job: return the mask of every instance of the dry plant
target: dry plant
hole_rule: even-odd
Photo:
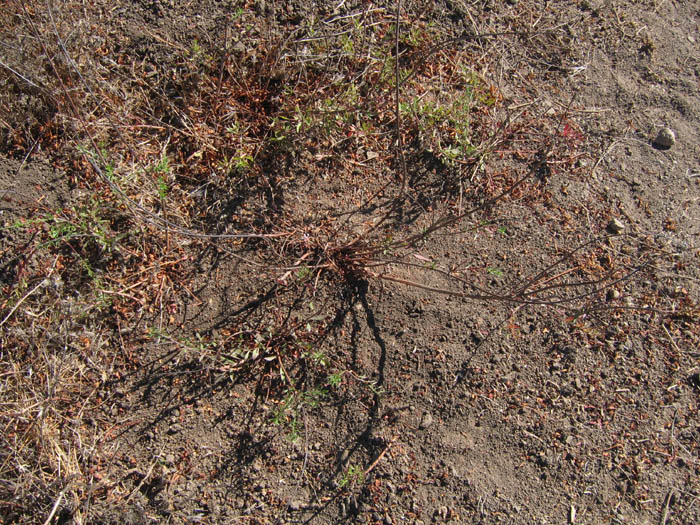
[[[293,309],[329,281],[351,286],[364,279],[392,282],[465,299],[562,308],[575,316],[600,308],[627,307],[605,301],[605,291],[645,272],[654,261],[654,252],[616,264],[608,262],[615,236],[584,236],[579,246],[554,250],[550,260],[526,275],[472,274],[473,258],[453,256],[447,263],[423,250],[428,240],[445,235],[461,239],[493,222],[500,209],[514,202],[530,204],[548,202],[547,179],[552,169],[576,171],[583,142],[568,106],[546,115],[531,101],[510,105],[489,77],[489,57],[481,46],[506,35],[534,38],[556,34],[557,28],[444,36],[424,20],[412,20],[397,1],[393,11],[371,6],[307,21],[285,35],[260,27],[253,46],[245,11],[232,13],[225,25],[226,38],[220,48],[161,41],[167,60],[135,60],[103,29],[89,30],[77,4],[34,4],[13,0],[2,27],[4,44],[15,52],[2,63],[3,150],[23,160],[42,148],[82,192],[72,207],[56,210],[37,207],[31,220],[18,220],[14,226],[27,240],[23,252],[3,254],[2,353],[0,503],[6,522],[33,522],[28,516],[43,516],[47,524],[64,510],[78,522],[90,522],[90,502],[99,497],[117,501],[128,496],[106,467],[110,451],[103,446],[119,422],[106,420],[105,410],[116,405],[109,385],[117,352],[125,352],[124,337],[138,338],[146,317],[167,325],[169,293],[177,286],[192,254],[214,248],[230,253],[252,272],[269,273],[271,286],[286,286],[296,298],[285,312],[225,335],[218,354],[201,341],[170,341],[214,357],[217,374],[264,373],[272,366],[290,383],[296,361],[309,359],[309,350],[325,333],[328,323],[315,312],[294,319]],[[658,312],[667,307],[648,301],[632,307]],[[17,108],[10,98],[23,95],[29,107]],[[25,122],[11,116],[19,109],[32,115]]]

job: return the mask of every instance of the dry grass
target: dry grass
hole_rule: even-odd
[[[586,250],[560,250],[555,263],[528,274],[517,274],[502,293],[476,281],[457,264],[445,267],[420,254],[419,247],[432,235],[464,231],[502,203],[549,203],[545,180],[552,169],[568,169],[575,177],[586,144],[568,106],[542,114],[521,100],[507,101],[493,78],[495,60],[484,38],[451,39],[426,23],[401,17],[400,68],[396,66],[394,13],[371,7],[348,16],[315,21],[294,31],[258,39],[254,54],[245,39],[209,49],[202,43],[159,42],[167,61],[134,60],[126,46],[97,21],[105,12],[68,1],[52,9],[12,1],[1,31],[11,59],[2,64],[3,151],[22,159],[41,148],[80,190],[69,208],[49,209],[38,205],[13,227],[26,242],[15,254],[3,253],[0,413],[0,505],[5,522],[47,522],[63,513],[79,523],[91,523],[91,502],[98,498],[119,505],[129,496],[111,462],[108,437],[129,420],[120,415],[112,381],[139,365],[130,352],[151,334],[210,360],[217,372],[267,374],[272,368],[291,381],[300,361],[312,362],[307,350],[324,336],[330,315],[319,320],[317,311],[293,321],[286,315],[222,335],[218,341],[167,339],[166,326],[183,322],[171,305],[173,290],[186,288],[187,266],[197,254],[213,249],[234,250],[249,272],[261,272],[290,291],[297,303],[311,299],[322,284],[380,278],[457,296],[524,304],[572,304],[574,308],[607,309],[602,292],[647,269],[654,256],[604,263],[612,241],[605,237],[582,243]],[[307,201],[290,206],[281,195],[300,191],[312,179],[339,187],[337,200],[310,187]],[[247,34],[250,16],[243,11],[226,22],[227,35]],[[697,318],[697,308],[689,298],[678,296],[676,314]],[[669,308],[668,302],[647,300],[642,308],[655,313]],[[424,282],[401,277],[406,268],[419,268]],[[537,29],[533,38],[555,38],[556,32]],[[514,32],[533,31],[536,19],[514,28]],[[402,166],[402,156],[411,166],[411,176]]]

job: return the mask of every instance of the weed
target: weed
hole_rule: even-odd
[[[325,319],[342,318],[323,287],[331,283],[346,292],[361,279],[390,281],[463,298],[552,305],[593,294],[613,278],[592,264],[580,270],[584,282],[564,282],[555,267],[573,261],[575,249],[502,296],[479,289],[457,263],[446,265],[426,251],[431,234],[464,235],[494,222],[463,225],[523,189],[530,174],[518,172],[518,161],[530,162],[528,148],[550,150],[552,144],[525,144],[525,131],[542,142],[547,126],[523,112],[522,123],[514,123],[497,89],[470,67],[487,72],[485,56],[476,57],[467,46],[440,47],[430,26],[418,23],[401,32],[399,9],[393,25],[383,9],[368,9],[333,18],[309,16],[288,35],[243,23],[248,13],[239,7],[228,18],[246,52],[254,42],[255,56],[242,56],[241,46],[205,47],[197,38],[160,55],[166,63],[151,64],[107,39],[98,54],[86,51],[77,66],[69,55],[80,53],[81,31],[74,31],[68,43],[46,17],[50,10],[35,10],[40,32],[29,19],[17,34],[44,47],[37,52],[45,70],[63,56],[43,91],[54,92],[62,112],[50,117],[13,145],[29,157],[34,136],[90,196],[63,209],[51,209],[11,224],[33,241],[18,250],[22,268],[3,292],[2,340],[6,382],[2,386],[4,449],[0,470],[7,485],[43,487],[33,514],[43,518],[64,489],[71,493],[71,509],[87,508],[93,494],[105,490],[104,500],[119,505],[120,482],[111,487],[110,474],[98,471],[103,459],[89,447],[75,450],[61,432],[82,443],[87,422],[101,425],[111,362],[117,362],[131,375],[141,365],[130,349],[164,342],[174,347],[176,356],[235,381],[257,378],[276,407],[271,420],[293,439],[301,437],[307,411],[339,395],[355,380],[379,398],[383,386],[363,375],[330,369],[337,356],[323,337],[335,329]],[[203,302],[201,316],[219,324],[223,336],[201,334],[186,326],[195,316],[187,309],[182,335],[170,335],[167,323],[176,321],[178,305],[200,300],[201,293],[179,274],[178,261],[186,261],[193,275],[211,267],[218,291],[226,288],[226,312]],[[578,125],[562,117],[562,141],[572,150],[585,141]],[[446,280],[445,288],[391,274],[398,266]],[[339,483],[342,488],[365,482],[361,467],[349,465]],[[472,266],[500,279],[507,271],[480,261]],[[487,160],[508,156],[508,170],[487,170]],[[14,79],[6,93],[17,99],[35,96],[36,85],[17,98]],[[418,247],[431,257],[413,264]],[[264,299],[247,299],[272,284]],[[584,293],[557,296],[558,291],[580,288]],[[29,10],[17,10],[16,21],[29,17]],[[284,270],[292,278],[274,280]]]
[[[164,177],[158,177],[157,182],[156,180],[157,185],[157,189],[159,198],[163,200],[167,197],[169,189],[167,182]]]
[[[103,143],[100,147],[99,153],[85,146],[80,145],[76,148],[79,154],[83,155],[96,165],[101,167],[101,169],[108,181],[114,183],[118,182],[116,175],[116,168],[114,163],[110,161],[110,157],[104,144]]]
[[[504,273],[501,269],[492,267],[488,267],[487,270],[489,274],[494,276],[497,277],[501,277],[505,274]]]
[[[288,437],[291,441],[296,441],[300,436],[300,418],[306,408],[315,408],[326,398],[328,394],[326,390],[320,387],[317,387],[306,390],[298,390],[293,388],[288,390],[283,400],[273,412],[272,420],[273,424],[287,429]]]
[[[338,488],[345,488],[363,484],[365,476],[362,467],[358,465],[350,464],[347,468],[338,482]]]
[[[341,385],[344,373],[342,372],[338,372],[328,375],[327,379],[327,383],[330,387],[334,388],[338,388]]]
[[[400,111],[407,116],[413,117],[414,123],[418,130],[420,140],[425,144],[428,150],[437,153],[442,160],[449,164],[466,161],[479,151],[472,124],[475,107],[480,105],[488,107],[494,103],[480,87],[479,77],[465,69],[460,76],[461,89],[446,93],[440,90],[426,92],[421,98],[409,103],[400,104]]]
[[[212,62],[213,58],[211,55],[207,54],[198,39],[194,39],[191,43],[190,47],[187,53],[187,57],[193,62],[199,66],[204,66]]]
[[[308,266],[304,265],[297,272],[297,279],[300,281],[304,281],[308,279],[312,274],[311,270]]]

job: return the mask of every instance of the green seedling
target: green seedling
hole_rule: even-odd
[[[317,387],[303,392],[296,389],[292,389],[288,392],[283,401],[274,412],[272,419],[273,424],[287,428],[288,434],[288,438],[292,441],[296,441],[299,437],[299,417],[305,408],[316,408],[322,400],[326,398],[327,394],[326,390],[322,388]]]
[[[164,178],[160,176],[157,180],[157,187],[159,198],[163,201],[167,196],[169,189],[168,185]]]
[[[316,351],[311,354],[311,358],[314,363],[321,366],[325,367],[329,366],[330,362],[329,359],[325,353],[321,351]]]
[[[488,273],[496,277],[501,277],[505,274],[504,273],[501,269],[490,267],[486,269]]]
[[[344,373],[344,372],[340,371],[342,372],[338,372],[328,375],[327,380],[327,384],[333,388],[337,388],[341,385]]]
[[[100,145],[100,151],[98,153],[82,145],[77,145],[77,151],[89,159],[93,165],[98,167],[101,169],[102,173],[109,181],[114,183],[117,182],[116,177],[116,169],[114,164],[110,161],[105,145]]]
[[[364,471],[361,466],[352,464],[348,466],[348,467],[344,474],[338,483],[338,488],[343,488],[357,484],[361,485],[364,481]]]
[[[300,268],[297,272],[297,279],[300,281],[304,281],[308,279],[312,274],[312,273],[311,269],[307,266],[305,265]],[[313,309],[313,303],[311,303],[311,309]]]

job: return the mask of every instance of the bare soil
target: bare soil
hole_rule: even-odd
[[[229,73],[220,57],[242,64],[229,81],[252,90],[250,71],[270,70],[258,92],[223,111],[273,116],[278,99],[293,96],[303,105],[305,83],[276,72],[285,48],[302,54],[311,20],[332,22],[362,11],[388,32],[397,6],[387,2],[186,2],[114,0],[84,7],[56,2],[56,29],[86,77],[81,81],[66,62],[50,71],[41,52],[27,59],[8,22],[2,35],[0,211],[4,226],[0,246],[4,446],[0,476],[0,515],[5,523],[571,523],[689,524],[700,522],[700,333],[697,301],[700,296],[700,89],[700,11],[693,1],[402,1],[402,31],[425,27],[441,38],[445,72],[451,55],[464,56],[498,100],[489,120],[473,120],[483,138],[512,118],[513,128],[468,177],[450,178],[457,168],[430,155],[407,121],[403,142],[409,179],[403,192],[394,136],[379,133],[373,146],[352,139],[324,155],[323,137],[255,151],[258,178],[227,179],[204,169],[205,146],[179,138],[195,127],[195,102],[187,97],[209,82],[181,65],[211,60],[210,92],[223,97]],[[296,232],[294,240],[201,238],[146,221],[120,200],[73,145],[87,128],[107,144],[123,142],[118,165],[138,164],[142,133],[151,124],[176,151],[170,194],[177,204],[145,198],[140,203],[184,229],[212,234]],[[299,260],[370,225],[388,240],[409,236],[474,206],[478,210],[402,251],[376,252],[363,274],[338,254],[329,255],[329,270],[301,275]],[[80,102],[85,126],[46,90],[88,84],[113,95],[103,106],[125,104],[130,74],[151,85],[152,120],[107,119],[86,100]],[[63,216],[77,224],[98,200],[106,203],[106,236],[128,234],[120,252],[74,239],[42,257]],[[15,20],[44,20],[43,6],[10,2]],[[498,297],[479,300],[468,296],[474,290],[447,275],[459,267],[461,278]],[[89,77],[91,59],[113,68],[114,79]],[[669,126],[677,139],[668,150],[653,144],[658,132]],[[243,118],[253,139],[269,138],[253,116]],[[110,306],[85,308],[81,299],[99,305],[90,286],[103,289]],[[64,263],[78,254],[93,267],[88,273]],[[524,177],[517,190],[489,205],[483,204]],[[535,276],[541,292],[518,296]],[[42,379],[31,375],[43,363],[53,363]],[[383,94],[390,123],[393,91]],[[598,285],[572,285],[612,274]],[[436,42],[409,43],[419,51]],[[241,360],[238,350],[258,351]]]

